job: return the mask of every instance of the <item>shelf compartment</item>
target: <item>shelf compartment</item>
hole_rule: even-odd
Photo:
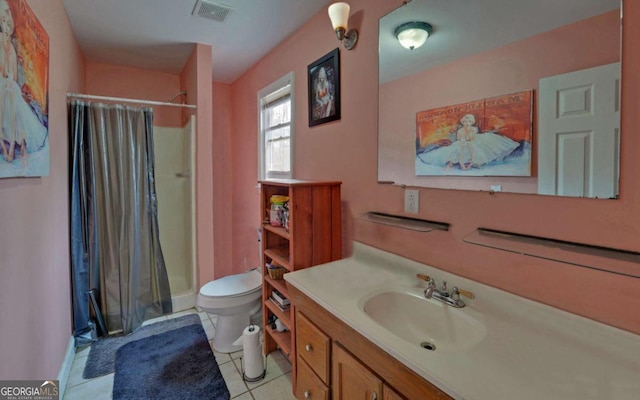
[[[290,271],[292,270],[289,259],[289,247],[277,247],[275,248],[268,248],[264,250],[264,255],[273,260],[277,262],[285,268]]]
[[[640,278],[640,253],[636,252],[580,243],[485,228],[478,228],[463,239],[464,242],[475,245],[562,263],[635,278]]]
[[[276,280],[271,278],[267,276],[263,277],[267,283],[273,288],[274,288],[284,295],[288,298],[288,293],[286,285],[284,279],[280,279]]]
[[[430,232],[435,230],[448,231],[450,224],[442,222],[433,221],[409,217],[404,216],[372,211],[364,214],[359,218],[368,222],[371,222],[406,229],[422,232]]]
[[[280,332],[274,330],[269,327],[265,329],[267,335],[272,339],[288,358],[291,354],[292,343],[290,331]]]
[[[272,314],[276,315],[277,318],[281,320],[281,321],[287,328],[291,329],[291,325],[290,310],[286,311],[280,310],[277,305],[274,304],[272,300],[266,299],[264,302],[265,307],[267,307]]]
[[[262,238],[264,247],[265,249],[270,250],[278,254],[282,258],[289,260],[290,240],[278,234],[282,232],[276,230],[270,229],[266,229],[267,225],[265,225],[263,229],[263,234]]]
[[[289,231],[288,231],[282,227],[275,226],[268,224],[264,224],[262,228],[266,231],[271,232],[287,240],[291,239],[290,238],[290,236]]]

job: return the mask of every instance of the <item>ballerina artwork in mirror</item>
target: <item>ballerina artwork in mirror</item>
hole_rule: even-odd
[[[380,183],[447,189],[492,191],[612,199],[618,196],[620,129],[621,21],[620,0],[541,0],[533,2],[514,2],[510,0],[489,0],[481,2],[444,2],[436,0],[411,0],[379,20],[379,94],[378,179]],[[406,27],[429,27],[420,44],[407,47],[400,44],[398,33]]]
[[[419,112],[416,118],[416,175],[457,175],[480,176],[530,176],[531,152],[531,109],[532,90]]]

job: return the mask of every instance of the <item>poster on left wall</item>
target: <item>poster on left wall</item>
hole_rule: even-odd
[[[0,163],[0,178],[45,176],[49,176],[49,143],[48,98],[49,36],[25,0],[0,0]]]

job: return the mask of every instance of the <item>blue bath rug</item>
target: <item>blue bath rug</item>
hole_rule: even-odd
[[[114,372],[114,361],[117,350],[122,346],[133,341],[185,326],[195,324],[201,325],[200,317],[196,314],[188,314],[188,315],[170,319],[143,326],[139,328],[134,332],[126,336],[114,336],[102,338],[92,344],[83,373],[83,379],[90,379],[109,374]]]
[[[114,400],[181,399],[201,399],[230,400],[230,394],[217,363],[201,324],[194,324],[128,343],[116,351],[113,396]]]

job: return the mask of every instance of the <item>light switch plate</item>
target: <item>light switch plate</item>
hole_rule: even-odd
[[[405,189],[404,194],[405,192],[405,205],[404,209],[405,213],[419,214],[419,190],[411,189]]]

